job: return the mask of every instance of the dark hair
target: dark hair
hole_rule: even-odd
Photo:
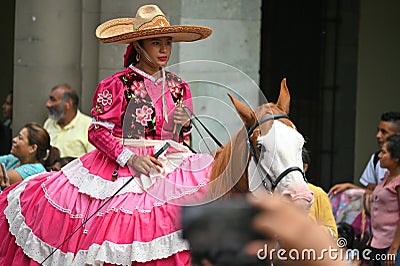
[[[386,112],[381,115],[381,121],[390,122],[394,124],[395,125],[395,129],[396,133],[400,133],[400,112],[396,112],[390,111],[391,112]]]
[[[59,88],[62,88],[63,90],[63,95],[62,100],[64,101],[71,98],[74,109],[77,110],[79,102],[79,97],[75,89],[70,85],[66,83],[62,84],[60,84],[55,86],[50,90],[53,91]]]
[[[355,235],[353,227],[349,224],[344,222],[341,222],[337,224],[338,236],[340,238],[344,238],[346,241],[346,248],[350,248],[349,249],[354,247],[353,245],[354,243]]]
[[[310,157],[308,150],[304,147],[302,149],[302,158],[303,164],[305,164],[310,165],[311,160]]]
[[[47,131],[40,125],[36,123],[29,123],[24,125],[28,132],[28,141],[30,145],[37,145],[36,159],[42,164],[45,168],[54,164],[56,160],[60,157],[60,152],[57,148],[50,145],[50,137]]]
[[[127,67],[132,64],[135,65],[139,62],[136,61],[136,58],[137,52],[133,45],[133,43],[130,43],[127,47],[124,56],[124,67]],[[144,40],[139,40],[137,41],[142,48]]]
[[[386,147],[391,156],[391,158],[395,159],[399,159],[397,165],[400,166],[400,136],[398,135],[392,135],[387,138],[385,144],[386,142]]]
[[[67,157],[61,157],[57,159],[54,163],[54,164],[49,167],[48,171],[58,171],[67,164],[73,160],[77,158],[75,157],[65,156]],[[58,166],[57,164],[58,162]]]
[[[13,104],[13,91],[12,90],[8,93],[7,97],[9,94],[11,97],[11,104]]]

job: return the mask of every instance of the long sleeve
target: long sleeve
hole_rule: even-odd
[[[132,152],[128,149],[123,147],[123,146],[117,138],[121,138],[122,134],[122,120],[127,104],[124,95],[125,88],[119,77],[127,71],[125,70],[114,75],[102,81],[99,85],[94,95],[93,104],[92,115],[94,119],[89,129],[88,137],[90,142],[100,151],[108,157],[114,160],[123,167],[132,154]]]
[[[116,139],[107,128],[97,125],[92,125],[89,129],[89,140],[97,149],[110,158],[116,161],[119,165],[124,166],[130,157],[133,153],[122,145],[119,140]]]

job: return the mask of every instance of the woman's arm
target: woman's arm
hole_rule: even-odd
[[[360,187],[352,183],[340,183],[335,185],[329,190],[328,195],[334,195],[344,191],[348,189],[362,189],[366,190],[364,189],[366,188]]]
[[[396,263],[397,257],[397,253],[400,246],[400,221],[398,221],[397,227],[393,241],[389,249],[387,254],[393,254],[389,256],[387,256],[387,260],[385,260],[385,265],[390,266],[394,266]],[[400,207],[400,186],[397,186],[396,188],[398,203]]]
[[[23,180],[22,176],[15,170],[9,170],[8,169],[7,174],[8,178],[6,183],[4,180],[4,178],[3,173],[0,173],[1,178],[1,182],[0,184],[1,188],[4,188],[10,186],[10,185]]]

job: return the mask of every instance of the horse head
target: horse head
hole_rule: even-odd
[[[260,106],[254,111],[242,102],[229,95],[236,110],[245,126],[217,153],[210,177],[209,194],[215,197],[224,195],[228,196],[233,192],[246,192],[250,191],[249,183],[254,184],[258,179],[259,189],[289,197],[293,201],[309,207],[313,200],[313,196],[307,185],[304,174],[301,155],[304,139],[288,116],[290,101],[290,95],[284,78],[281,83],[280,94],[277,103],[268,103]]]

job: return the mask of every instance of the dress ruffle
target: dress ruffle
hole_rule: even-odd
[[[60,247],[43,265],[101,265],[105,263],[131,265],[135,262],[148,262],[177,255],[175,261],[171,257],[171,263],[178,264],[180,259],[188,260],[189,256],[188,250],[190,246],[181,238],[180,205],[196,199],[201,199],[204,194],[208,178],[208,172],[213,160],[210,155],[191,154],[179,159],[179,165],[165,167],[162,175],[155,178],[155,182],[146,190],[141,185],[141,176],[136,177],[121,191],[111,198],[120,187],[131,179],[132,171],[125,167],[120,167],[118,179],[114,182],[110,180],[108,174],[112,173],[116,164],[111,162],[98,151],[94,151],[69,164],[60,171],[42,174],[24,181],[8,192],[4,213],[8,222],[10,235],[5,232],[3,223],[0,231],[7,240],[3,243],[12,243],[12,238],[28,257],[40,264],[56,247]],[[0,262],[9,262],[13,260],[14,254],[4,253]],[[171,155],[166,154],[160,161],[164,160],[163,165],[170,161],[167,157],[178,155],[172,151]],[[85,225],[81,225],[88,217],[92,217]]]

